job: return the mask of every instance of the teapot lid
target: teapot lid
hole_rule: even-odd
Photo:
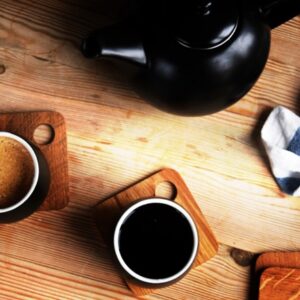
[[[230,39],[234,33],[237,27],[239,16],[238,6],[235,0],[190,0],[186,1],[174,1],[169,4],[174,6],[170,9],[175,13],[171,13],[173,21],[172,23],[173,31],[177,38],[178,42],[187,47],[201,49],[212,49],[222,45]]]

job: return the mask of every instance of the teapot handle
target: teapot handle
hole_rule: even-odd
[[[300,1],[298,0],[257,0],[259,1],[259,5],[260,11],[266,21],[272,29],[282,24],[291,19],[297,15],[300,14]]]

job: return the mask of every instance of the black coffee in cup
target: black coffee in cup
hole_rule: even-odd
[[[157,280],[161,283],[170,281],[184,273],[190,266],[194,260],[198,244],[198,239],[196,230],[192,220],[184,209],[170,200],[144,200],[140,206],[132,207],[130,212],[120,221],[117,227],[117,238],[115,233],[115,245],[117,257],[126,271],[130,270],[134,276],[136,274],[139,280],[155,284]]]

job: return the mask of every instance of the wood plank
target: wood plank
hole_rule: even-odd
[[[92,205],[137,180],[165,166],[173,167],[183,175],[213,228],[217,237],[222,243],[255,252],[275,250],[297,250],[299,246],[298,232],[299,224],[299,201],[280,192],[270,174],[264,152],[259,147],[259,136],[251,141],[252,127],[245,122],[240,128],[235,125],[241,116],[227,112],[221,112],[217,123],[216,116],[194,119],[166,116],[162,113],[152,116],[137,112],[130,113],[130,118],[126,118],[128,111],[90,103],[87,107],[84,102],[52,97],[38,93],[31,93],[15,88],[13,94],[10,88],[4,85],[2,90],[6,95],[6,101],[1,107],[13,111],[15,104],[26,109],[35,109],[37,102],[42,109],[51,109],[61,111],[66,118],[69,131],[69,148],[71,180],[71,189],[75,190],[75,200],[84,197]],[[182,137],[181,142],[178,146],[178,136]],[[249,123],[255,125],[254,121]]]
[[[80,256],[85,255],[77,261],[71,251],[69,257],[65,258],[64,262],[60,261],[53,265],[52,261],[59,255],[59,250],[54,245],[58,240],[51,239],[50,251],[44,248],[43,259],[40,254],[36,260],[28,259],[30,256],[23,258],[18,255],[0,255],[0,272],[1,286],[0,295],[1,299],[11,299],[9,296],[15,299],[74,299],[75,294],[77,299],[112,299],[135,299],[123,281],[119,282],[120,276],[113,280],[112,275],[117,274],[113,265],[110,264],[110,258],[106,263],[103,259],[100,263],[96,251],[91,255],[87,255],[87,251],[83,249],[78,251]],[[218,299],[219,296],[226,300],[243,299],[248,299],[240,295],[246,295],[248,287],[248,277],[249,269],[237,266],[230,257],[228,247],[222,246],[218,255],[195,271],[191,271],[188,277],[169,287],[161,289],[152,295],[148,295],[145,299],[174,299],[174,294],[179,299],[198,299],[199,295],[204,298],[210,300]],[[75,266],[71,268],[66,267],[66,262]],[[108,251],[99,247],[100,253],[103,251],[108,253]],[[41,253],[40,246],[35,251]],[[70,243],[70,236],[65,242]],[[54,249],[56,253],[52,252]]]
[[[68,285],[69,274],[78,277],[83,282],[91,280],[96,281],[95,285],[105,292],[113,290],[120,294],[119,298],[114,294],[110,294],[110,299],[124,299],[121,295],[131,295],[111,259],[111,254],[105,246],[91,218],[89,208],[72,205],[63,211],[38,213],[18,224],[0,226],[2,239],[6,243],[1,243],[0,284],[0,297],[5,296],[2,286],[6,285],[7,280],[2,269],[10,269],[11,261],[16,259],[23,269],[29,268],[25,274],[20,268],[14,272],[14,276],[22,281],[31,276],[31,269],[33,268],[40,273],[33,281],[42,286],[49,273],[59,278],[60,286]],[[247,289],[247,284],[249,269],[240,267],[234,263],[230,256],[230,251],[228,247],[222,246],[217,257],[206,263],[196,271],[192,271],[187,278],[170,287],[160,290],[148,299],[173,299],[172,295],[177,294],[180,298],[187,297],[195,300],[200,294],[207,299],[215,299],[219,292],[223,290],[224,299],[237,299],[240,293],[244,293]],[[24,289],[35,294],[35,284],[30,280],[25,283]],[[59,276],[56,271],[64,272],[65,276]],[[28,268],[29,262],[33,267]],[[239,280],[239,285],[235,284]],[[62,300],[65,297],[63,293]]]
[[[76,299],[104,299],[135,299],[127,293],[108,284],[101,284],[97,281],[68,273],[59,270],[51,269],[33,263],[12,258],[5,258],[0,254],[0,267],[1,279],[5,279],[5,284],[1,283],[1,289],[0,293],[1,299],[74,299],[74,295],[76,294]],[[21,272],[22,277],[18,276]],[[32,292],[34,289],[34,295]]]

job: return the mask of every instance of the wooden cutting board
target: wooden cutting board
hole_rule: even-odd
[[[300,300],[300,269],[271,267],[273,268],[268,268],[262,273],[260,281],[259,296],[259,300]]]
[[[171,169],[164,169],[139,182],[99,204],[95,208],[95,219],[98,227],[106,243],[111,247],[114,228],[119,217],[124,209],[134,201],[148,198],[152,198],[156,196],[156,187],[165,182],[171,183],[176,189],[175,197],[169,201],[175,201],[187,210],[195,221],[199,236],[200,244],[198,254],[192,268],[195,268],[202,264],[214,256],[218,250],[218,243],[213,233],[205,219],[197,203],[181,177],[177,172]],[[153,292],[153,289],[143,288],[137,285],[127,277],[124,279],[129,287],[136,296],[141,296]]]
[[[264,253],[259,256],[256,262],[256,272],[262,272],[264,269],[272,267],[296,268],[300,268],[300,252],[267,252],[269,253]]]
[[[67,147],[66,128],[64,117],[60,113],[49,111],[44,111],[42,112],[29,112],[7,113],[0,114],[0,131],[7,131],[17,135],[23,138],[37,147],[43,154],[49,166],[51,180],[48,194],[45,200],[39,210],[55,210],[64,208],[69,203],[69,188],[68,165]],[[34,137],[34,131],[41,125],[47,125],[52,131],[53,136],[49,142],[45,144],[39,144]]]

